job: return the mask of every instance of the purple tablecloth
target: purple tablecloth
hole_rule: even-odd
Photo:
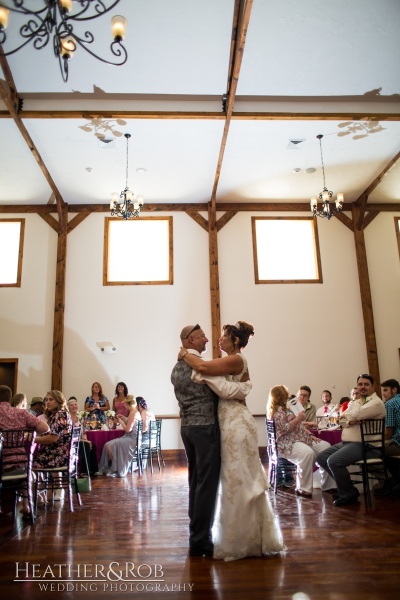
[[[85,432],[87,439],[93,443],[97,445],[97,458],[99,462],[100,460],[103,448],[106,442],[119,437],[123,436],[125,432],[121,429],[116,429],[107,431],[105,430],[94,430]]]
[[[322,440],[326,441],[332,445],[336,444],[341,442],[341,437],[342,431],[341,429],[337,429],[331,430],[327,429],[325,430],[311,430],[311,433]]]

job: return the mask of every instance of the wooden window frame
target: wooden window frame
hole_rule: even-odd
[[[316,217],[294,217],[281,216],[277,217],[251,217],[252,227],[253,256],[254,264],[255,284],[288,284],[319,283],[323,283],[321,260],[317,222]],[[291,220],[300,221],[312,221],[313,227],[312,226],[314,240],[315,262],[317,269],[317,279],[292,279],[288,280],[282,279],[277,279],[267,280],[259,278],[258,269],[257,241],[256,232],[256,222],[264,220],[278,221],[283,220],[287,221]]]
[[[22,270],[23,254],[24,242],[25,222],[25,218],[0,218],[0,222],[20,222],[20,235],[18,256],[17,279],[16,283],[0,283],[0,287],[21,287]]]
[[[164,280],[156,281],[108,281],[108,264],[109,230],[109,223],[112,221],[121,221],[121,219],[113,217],[105,217],[104,245],[103,272],[103,286],[110,286],[133,285],[173,285],[173,216],[155,217],[144,217],[140,216],[140,221],[160,221],[158,220],[168,221],[168,235],[169,239],[168,244],[168,250],[169,270],[168,279]]]

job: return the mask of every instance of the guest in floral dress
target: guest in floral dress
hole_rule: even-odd
[[[86,421],[88,429],[100,429],[102,425],[106,423],[106,417],[105,412],[110,410],[110,405],[107,397],[103,393],[101,384],[98,382],[93,382],[91,390],[91,396],[86,398],[84,409],[89,412],[89,414]]]
[[[48,420],[47,423],[50,429],[49,433],[44,434],[36,437],[36,443],[40,445],[34,459],[33,469],[62,467],[67,465],[70,439],[72,431],[72,421],[67,409],[67,403],[65,398],[61,392],[57,390],[50,390],[46,396],[46,405],[45,414]]]
[[[296,416],[286,407],[289,396],[288,389],[281,384],[270,389],[267,407],[267,419],[273,419],[275,423],[278,452],[279,456],[284,458],[297,465],[296,482],[296,494],[308,498],[312,496],[313,482],[313,469],[317,455],[324,449],[331,447],[329,443],[321,440],[313,435],[302,423],[306,418],[305,412],[301,412]],[[320,467],[321,485],[322,492],[336,488],[335,481]]]

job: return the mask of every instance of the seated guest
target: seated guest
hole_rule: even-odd
[[[30,407],[29,412],[35,416],[39,416],[43,414],[44,410],[44,402],[42,398],[38,396],[34,396],[36,397],[33,397],[30,403]]]
[[[13,396],[13,397],[10,402],[10,405],[15,408],[24,409],[22,410],[27,410],[27,399],[25,395],[26,394],[18,393]]]
[[[89,412],[86,422],[89,429],[101,429],[101,426],[106,423],[105,411],[110,410],[108,398],[103,394],[102,387],[99,382],[94,382],[91,389],[91,396],[86,398],[85,405],[85,410]]]
[[[147,433],[149,426],[150,420],[154,421],[155,417],[154,413],[148,409],[147,404],[143,397],[137,397],[136,399],[138,411],[139,411],[142,422],[142,432]]]
[[[273,419],[275,423],[278,452],[279,456],[284,458],[297,465],[296,482],[296,494],[308,498],[312,496],[313,482],[313,468],[318,454],[323,450],[330,447],[329,443],[321,440],[310,433],[303,423],[306,418],[305,412],[301,412],[296,416],[288,409],[286,404],[289,398],[288,389],[282,385],[270,389],[267,407],[267,419]],[[328,491],[335,487],[334,480],[320,468],[322,491]]]
[[[304,385],[300,387],[297,393],[297,397],[299,401],[302,405],[305,411],[306,418],[302,424],[309,429],[313,428],[315,429],[317,428],[316,417],[316,406],[310,402],[311,390],[309,386]]]
[[[357,387],[360,398],[353,401],[341,415],[339,421],[342,428],[342,442],[334,445],[320,453],[317,458],[318,464],[334,478],[338,491],[337,497],[333,500],[336,506],[344,506],[354,504],[358,502],[359,491],[352,483],[347,467],[362,459],[361,433],[359,422],[364,419],[382,419],[385,415],[385,407],[382,401],[374,391],[374,378],[367,374],[362,374],[357,379]],[[376,455],[376,451],[371,444],[367,452],[367,457],[372,458]]]
[[[63,467],[67,465],[70,439],[72,431],[72,421],[67,409],[66,399],[60,391],[56,390],[50,390],[46,396],[46,406],[45,413],[48,420],[49,433],[42,435],[36,437],[36,442],[40,445],[38,450],[35,455],[33,466],[34,469]]]
[[[112,403],[112,410],[114,410],[116,414],[121,416],[128,417],[129,413],[125,403],[128,394],[128,390],[127,385],[123,382],[119,382],[116,386],[115,392],[115,396]]]
[[[344,412],[348,407],[349,403],[351,402],[351,398],[349,397],[342,397],[339,402],[340,413]]]
[[[328,390],[324,390],[321,395],[321,399],[323,404],[324,405],[317,409],[316,414],[317,417],[329,415],[330,412],[335,410],[337,405],[333,405],[331,392]]]
[[[33,430],[40,434],[46,433],[49,429],[48,425],[29,412],[11,406],[10,403],[12,395],[12,391],[8,386],[0,385],[0,430],[6,431],[15,429],[20,430]],[[15,455],[11,460],[13,467],[7,466],[7,474],[20,474],[26,472],[26,464],[27,460],[25,454],[21,455]],[[29,515],[29,508],[27,498],[24,497],[22,511],[25,515]],[[3,456],[14,454],[14,450],[3,447]],[[2,509],[7,499],[2,496]]]
[[[101,458],[99,465],[99,471],[105,474],[114,475],[120,477],[126,476],[135,453],[137,433],[137,425],[140,415],[137,409],[135,398],[131,395],[127,395],[125,402],[126,406],[129,412],[128,418],[117,415],[117,420],[125,432],[122,437],[111,440],[104,445]]]
[[[81,440],[79,444],[79,464],[81,473],[87,473],[86,461],[88,463],[90,476],[95,476],[98,470],[97,453],[97,449],[96,445],[87,439],[86,433],[81,429]],[[71,417],[72,423],[74,428],[81,427],[81,422],[78,416],[78,403],[76,397],[71,397],[69,398],[67,406]]]
[[[387,441],[385,445],[385,462],[388,470],[392,477],[388,479],[387,483],[375,490],[375,496],[382,496],[400,493],[400,459],[395,457],[400,457],[400,385],[398,381],[394,379],[385,380],[381,385],[382,389],[382,396],[385,403],[386,416],[385,425],[385,437]]]

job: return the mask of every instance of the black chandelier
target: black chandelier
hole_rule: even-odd
[[[321,158],[323,177],[323,182],[324,186],[323,190],[318,197],[313,197],[310,200],[311,209],[314,216],[319,216],[330,220],[333,216],[342,212],[344,197],[344,193],[337,193],[336,201],[334,206],[330,202],[334,193],[326,188],[325,175],[321,141],[324,135],[320,134],[316,136],[318,140],[319,138]],[[322,201],[322,210],[318,211],[318,198],[321,203]]]
[[[123,191],[121,191],[119,195],[118,192],[113,192],[111,196],[110,208],[111,210],[111,216],[119,216],[126,220],[132,217],[139,217],[140,212],[144,202],[143,196],[137,196],[136,202],[133,202],[133,192],[129,189],[128,182],[128,149],[129,139],[131,136],[128,132],[123,135],[127,139],[126,146],[126,185]]]
[[[0,55],[5,56],[12,55],[31,42],[36,50],[40,50],[47,46],[52,36],[54,55],[58,57],[61,74],[65,83],[68,79],[68,62],[78,47],[83,49],[98,60],[111,65],[120,66],[126,63],[128,57],[127,52],[122,43],[125,36],[127,22],[125,18],[119,15],[112,17],[112,33],[114,40],[110,46],[111,52],[115,58],[115,62],[100,57],[88,46],[94,42],[94,36],[89,30],[80,35],[73,29],[76,24],[100,17],[114,8],[121,0],[115,0],[108,6],[109,0],[40,0],[42,7],[37,7],[39,0],[30,3],[35,5],[36,9],[25,7],[25,0],[11,0],[7,2],[0,0]],[[10,11],[27,17],[27,21],[19,27],[19,34],[22,41],[18,46],[10,50],[2,48],[7,42],[6,28],[8,24]],[[78,11],[71,14],[76,6]]]

